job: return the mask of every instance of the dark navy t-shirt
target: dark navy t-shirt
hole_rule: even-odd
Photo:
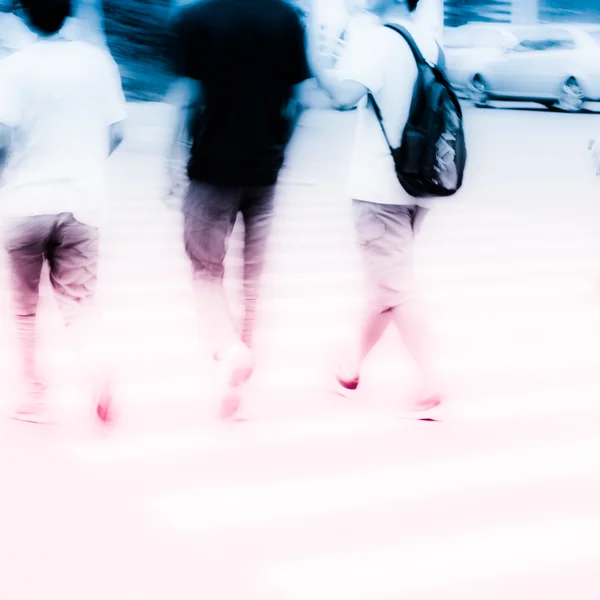
[[[285,148],[289,137],[290,121],[284,114],[292,95],[293,86],[311,77],[307,62],[304,30],[296,11],[283,0],[203,0],[182,8],[174,22],[176,42],[176,68],[179,75],[201,81],[204,89],[204,102],[202,110],[193,121],[192,134],[193,142],[188,171],[190,179],[223,186],[261,186],[274,184],[283,163]]]

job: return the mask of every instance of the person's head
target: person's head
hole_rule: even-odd
[[[72,0],[20,0],[20,5],[24,16],[29,26],[37,33],[43,36],[50,36],[55,34],[60,31],[68,17],[70,17],[72,12]]]
[[[410,12],[413,12],[417,7],[419,0],[362,0],[365,10],[374,14],[383,15],[394,9],[402,7],[406,9]]]

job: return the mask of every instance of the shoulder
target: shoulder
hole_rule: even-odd
[[[91,42],[82,40],[69,42],[69,51],[74,55],[78,56],[80,60],[84,61],[86,66],[86,70],[98,78],[112,81],[115,80],[120,80],[120,70],[117,63],[107,47],[101,46]]]
[[[273,0],[273,4],[268,6],[266,9],[270,11],[274,9],[278,10],[279,14],[283,16],[288,18],[293,21],[300,21],[306,17],[305,11],[298,6],[290,4],[284,0]]]
[[[269,0],[266,2],[256,4],[260,6],[257,8],[269,21],[289,30],[297,30],[300,28],[304,29],[307,16],[306,12],[300,8],[284,0]]]
[[[413,22],[409,21],[394,21],[394,23],[400,25],[405,28],[412,37],[423,55],[427,60],[436,61],[439,49],[435,37],[432,31]],[[404,64],[408,62],[413,63],[414,59],[413,53],[408,44],[397,32],[385,26],[385,31],[381,35],[382,40],[385,40],[385,44],[389,52],[393,52],[395,57]]]
[[[360,15],[355,17],[349,22],[344,34],[344,39],[343,43],[344,51],[347,55],[352,56],[356,54],[373,56],[378,56],[385,47],[385,37],[386,30],[381,23],[375,22],[366,15]]]
[[[219,8],[220,0],[196,0],[196,1],[178,8],[175,10],[171,19],[171,24],[176,32],[180,32],[195,28],[211,19],[215,14],[215,8]]]
[[[83,56],[88,60],[98,64],[111,66],[116,64],[116,63],[108,48],[106,47],[87,40],[74,40],[69,43],[68,50],[73,53]]]

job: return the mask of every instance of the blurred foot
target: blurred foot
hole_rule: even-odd
[[[220,417],[223,419],[230,419],[234,417],[239,410],[241,405],[244,386],[251,377],[254,371],[254,359],[252,351],[241,342],[232,346],[219,357],[215,359],[220,361],[223,369],[224,389],[221,395],[220,406]]]
[[[410,405],[407,411],[412,418],[424,421],[437,421],[439,416],[437,409],[443,404],[443,396],[441,392],[430,389],[422,388],[415,400]]]
[[[46,424],[50,422],[47,412],[45,400],[46,390],[45,386],[40,383],[35,383],[30,388],[25,395],[25,397],[12,414],[12,418],[19,421],[40,424]]]
[[[338,362],[336,379],[337,383],[337,390],[340,395],[347,396],[358,389],[360,380],[359,369],[352,367],[350,359],[344,358]]]
[[[104,424],[108,424],[112,423],[114,419],[113,398],[112,390],[109,386],[105,386],[103,389],[96,393],[94,399],[96,417]]]
[[[360,382],[359,376],[348,377],[339,375],[336,378],[338,386],[338,391],[344,396],[348,395],[357,390]]]

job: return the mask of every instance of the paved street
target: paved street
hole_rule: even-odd
[[[362,270],[352,236],[350,205],[344,194],[355,114],[311,111],[303,117],[282,178],[275,229],[270,248],[258,342],[262,357],[245,408],[246,423],[222,424],[216,421],[212,365],[205,361],[178,214],[160,202],[164,185],[162,155],[168,139],[167,107],[132,104],[129,138],[110,165],[112,192],[104,242],[102,302],[106,309],[106,337],[119,374],[120,421],[111,432],[101,432],[89,420],[59,316],[46,287],[42,307],[43,359],[51,378],[56,425],[43,428],[0,421],[0,598],[8,600],[134,599],[281,600],[595,599],[600,558],[599,464],[600,384],[600,188],[587,155],[587,140],[600,133],[597,115],[562,115],[534,109],[465,110],[470,156],[466,187],[457,198],[445,201],[427,218],[418,250],[418,273],[433,321],[436,345],[450,393],[441,423],[415,423],[401,417],[414,378],[397,334],[391,331],[369,359],[360,396],[344,402],[329,392],[335,354],[352,340],[361,301]],[[0,324],[0,388],[8,412],[15,378],[7,294],[2,294]],[[228,259],[227,284],[234,306],[239,292],[240,230],[236,230]]]

